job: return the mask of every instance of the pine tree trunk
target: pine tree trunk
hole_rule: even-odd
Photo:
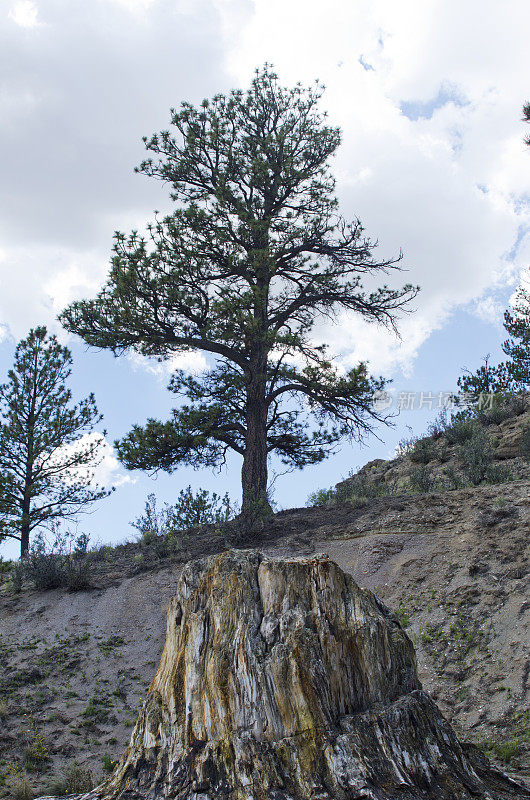
[[[267,447],[267,408],[265,396],[266,384],[264,377],[265,369],[263,364],[258,367],[256,377],[251,380],[247,393],[246,424],[247,429],[246,440],[246,446],[242,470],[242,516],[254,516],[262,509],[264,513],[271,512],[267,496],[267,480],[268,476],[267,463],[268,452]]]
[[[267,494],[267,456],[266,449],[263,448],[261,438],[258,430],[253,430],[247,440],[247,449],[245,453],[242,471],[242,510],[243,514],[249,511],[257,504],[261,502],[267,507],[268,505]]]
[[[23,525],[21,531],[21,559],[28,554],[29,548],[29,537],[30,533],[29,529],[29,525]]]
[[[267,494],[267,484],[268,472],[267,468],[268,452],[267,432],[268,406],[266,400],[268,352],[265,342],[268,329],[267,309],[268,299],[268,277],[263,258],[268,249],[268,233],[260,231],[255,241],[256,275],[254,316],[255,330],[251,349],[249,378],[246,396],[246,438],[244,460],[242,470],[242,516],[251,527],[272,513]]]
[[[30,528],[31,489],[33,476],[35,435],[35,413],[37,401],[38,367],[38,350],[34,349],[32,382],[33,386],[30,406],[27,424],[27,456],[25,466],[25,478],[22,505],[21,532],[21,558],[27,555],[29,550]]]
[[[21,537],[21,558],[27,555],[29,548],[30,526],[29,522],[30,506],[30,500],[29,493],[25,491],[22,507]]]

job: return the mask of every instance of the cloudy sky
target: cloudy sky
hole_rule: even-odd
[[[359,217],[385,257],[403,250],[406,279],[422,286],[415,313],[401,322],[402,340],[346,316],[336,327],[319,330],[346,366],[368,358],[372,371],[393,378],[395,393],[451,391],[463,367],[476,367],[488,351],[497,357],[502,336],[502,313],[530,261],[530,150],[523,145],[522,104],[529,99],[527,40],[530,12],[527,0],[466,0],[327,0],[13,0],[0,1],[0,146],[3,158],[0,182],[0,364],[2,380],[11,362],[15,343],[35,324],[46,324],[68,342],[75,358],[73,389],[79,397],[93,390],[104,413],[109,443],[100,478],[118,490],[79,526],[101,541],[124,539],[149,490],[170,501],[187,483],[238,496],[239,464],[235,458],[221,476],[182,470],[170,478],[127,474],[114,458],[111,442],[149,415],[166,415],[172,403],[165,389],[168,372],[153,364],[92,352],[60,331],[55,315],[71,300],[93,295],[105,279],[113,231],[144,227],[155,209],[170,208],[164,186],[132,172],[143,156],[142,136],[167,127],[170,107],[247,85],[256,67],[271,61],[285,84],[320,80],[327,86],[322,105],[343,131],[343,143],[333,165],[343,214]],[[376,456],[388,456],[408,424],[421,431],[430,415],[427,410],[403,412],[394,431],[384,431],[363,450],[349,445],[322,466],[278,479],[275,487],[278,506],[302,505],[312,489],[333,484],[351,469]],[[201,357],[190,358],[189,368],[200,367]]]

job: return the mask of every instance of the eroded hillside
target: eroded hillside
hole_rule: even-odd
[[[530,509],[528,468],[516,453],[517,433],[525,420],[505,423],[504,430],[512,439],[513,451],[499,450],[503,465],[513,469],[509,482],[426,493],[405,493],[406,480],[392,494],[358,495],[325,507],[282,511],[249,543],[274,555],[326,552],[362,586],[373,589],[395,612],[416,646],[421,680],[462,738],[478,742],[504,770],[529,778],[530,604],[528,598]],[[0,597],[1,773],[5,791],[24,770],[35,792],[46,792],[62,769],[75,761],[91,770],[96,781],[125,748],[139,706],[154,675],[165,636],[165,611],[186,557],[227,548],[236,543],[228,536],[208,531],[183,538],[178,549],[131,544],[102,554],[94,565],[93,589],[72,593],[56,590],[40,593],[26,586],[16,595],[5,581]],[[390,472],[404,477],[416,463],[407,454],[393,462],[378,462],[364,470],[379,485]],[[432,458],[431,468],[441,471],[451,461]],[[501,447],[503,428],[498,426],[497,439],[496,448]]]

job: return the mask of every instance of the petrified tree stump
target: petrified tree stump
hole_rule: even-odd
[[[530,797],[530,793],[488,765],[486,760],[464,749],[418,681],[413,646],[390,611],[327,558],[273,560],[253,551],[227,553],[190,564],[184,570],[168,612],[167,637],[161,661],[127,749],[111,779],[85,797],[100,800],[123,798],[174,798],[180,800],[349,800],[356,798],[388,800],[483,798],[493,800]]]

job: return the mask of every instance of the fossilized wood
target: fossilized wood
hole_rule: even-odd
[[[85,797],[94,800],[161,797],[182,800],[352,800],[365,797],[374,800],[451,800],[477,798],[492,800],[530,797],[530,793],[490,767],[484,759],[464,751],[452,730],[418,682],[413,646],[394,616],[370,592],[363,590],[328,558],[274,560],[252,551],[232,552],[189,564],[184,570],[168,612],[167,638],[161,661],[133,733],[131,743],[110,779]]]

